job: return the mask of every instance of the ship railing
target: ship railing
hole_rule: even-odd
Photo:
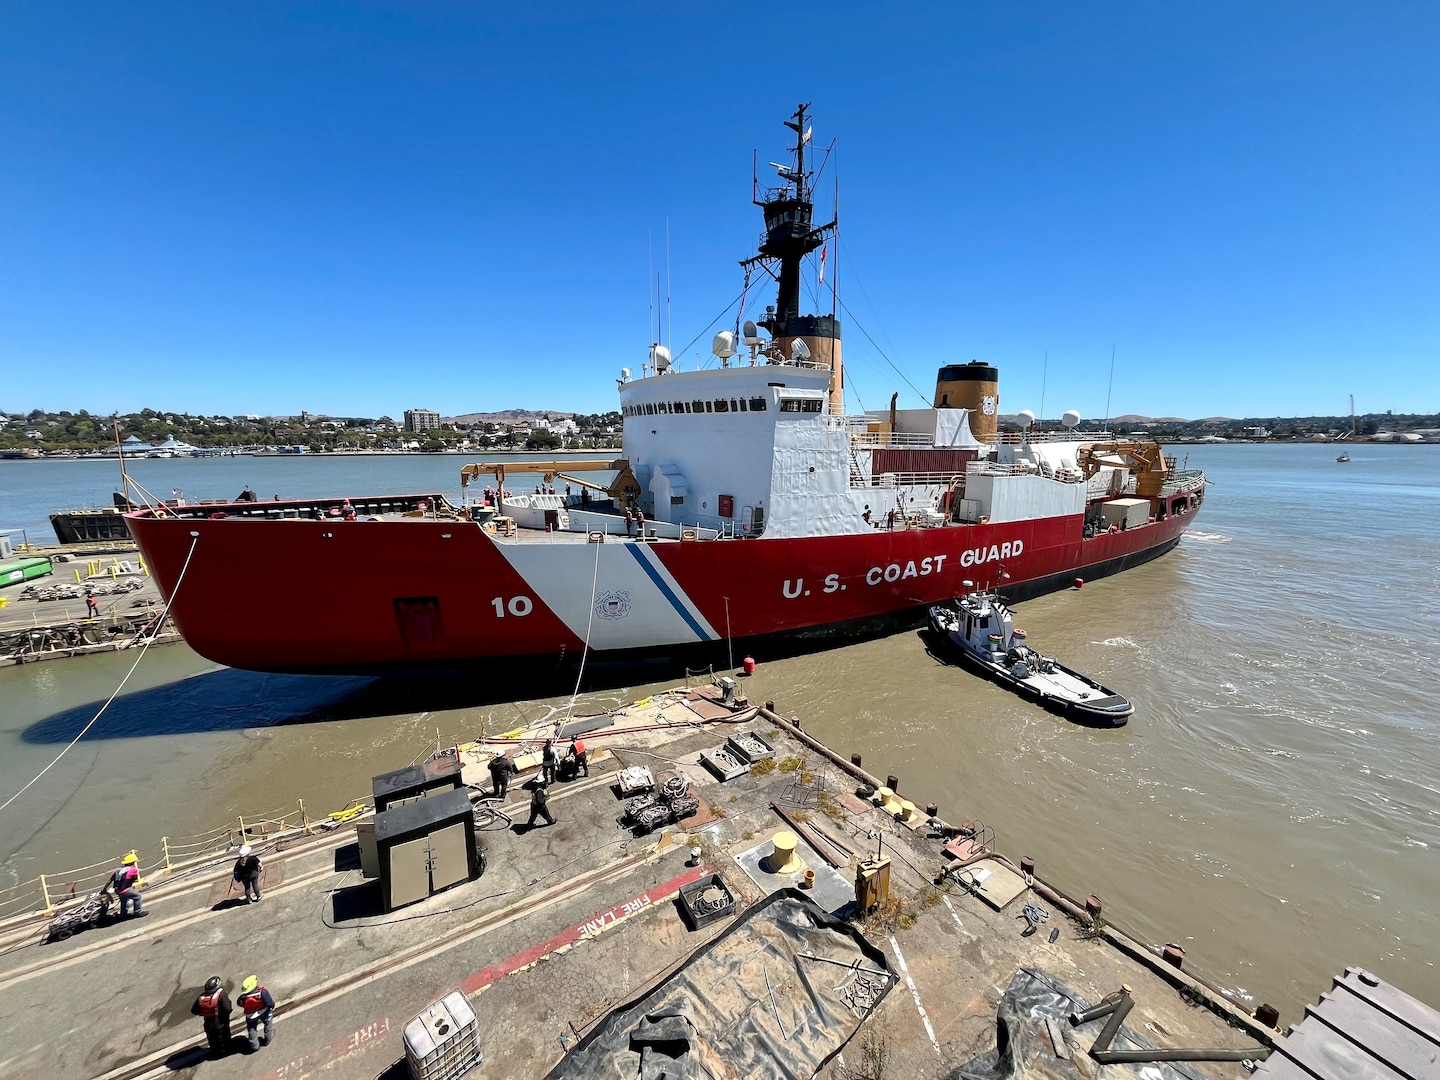
[[[1042,443],[1061,442],[1065,443],[1113,441],[1116,437],[1113,433],[1107,430],[1093,431],[1065,430],[1057,431],[1039,431],[1031,429],[1027,438],[1025,434],[1020,432],[998,432],[993,441],[1001,444],[1018,445],[1026,443]]]
[[[1202,486],[1205,481],[1205,476],[1202,470],[1194,469],[1175,470],[1167,478],[1162,488],[1162,497],[1196,489]]]
[[[850,487],[854,490],[891,489],[912,486],[937,486],[944,487],[961,477],[960,473],[952,471],[942,472],[887,472],[873,475],[867,480],[852,480]]]
[[[136,856],[142,892],[164,881],[180,881],[204,873],[220,873],[241,844],[251,844],[262,856],[304,836],[335,830],[368,812],[371,802],[369,794],[348,801],[340,811],[312,818],[303,801],[263,813],[243,813],[207,831],[178,837],[162,836],[158,841],[131,849]],[[0,889],[0,939],[27,924],[32,928],[37,920],[50,918],[57,910],[81,901],[102,888],[125,856],[123,852],[110,858],[68,870],[42,873],[33,878]]]
[[[911,448],[935,448],[933,436],[919,433],[856,431],[852,429],[850,433],[853,448],[865,448],[890,447]]]

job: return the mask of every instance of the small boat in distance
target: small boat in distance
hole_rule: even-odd
[[[955,601],[955,606],[937,605],[930,608],[930,622],[933,630],[953,646],[963,662],[999,684],[1078,723],[1104,727],[1124,726],[1134,709],[1130,702],[1092,679],[1039,653],[1027,645],[1025,631],[1014,626],[1012,613],[996,596],[983,592],[973,592]]]
[[[1345,463],[1351,460],[1347,452],[1343,451],[1335,460],[1339,463]]]

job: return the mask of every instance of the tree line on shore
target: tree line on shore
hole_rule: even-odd
[[[298,417],[206,416],[163,412],[148,408],[130,414],[102,416],[84,410],[49,412],[37,408],[25,414],[0,413],[0,450],[37,449],[47,453],[103,450],[132,436],[153,447],[171,438],[206,450],[262,446],[303,446],[312,452],[415,448],[425,451],[488,446],[533,450],[597,448],[619,445],[621,419],[618,412],[573,416],[574,431],[558,432],[526,422],[508,424],[485,421],[470,423],[447,422],[420,433],[410,432],[388,416],[376,418],[315,416],[307,413]]]

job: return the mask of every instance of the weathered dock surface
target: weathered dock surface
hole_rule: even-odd
[[[245,905],[230,877],[230,855],[151,882],[145,893],[146,917],[89,929],[65,941],[42,944],[45,920],[38,915],[0,925],[0,1071],[5,1077],[145,1077],[169,1075],[264,1078],[401,1076],[402,1027],[429,1003],[457,986],[473,999],[485,1058],[473,1078],[534,1077],[548,1072],[609,1010],[638,996],[732,924],[732,918],[690,932],[673,902],[679,887],[718,872],[745,910],[764,896],[742,867],[745,856],[786,826],[778,806],[851,875],[843,847],[865,856],[879,847],[892,858],[891,903],[856,921],[899,976],[892,990],[821,1076],[947,1077],[995,1044],[997,1003],[1019,968],[1037,969],[1094,1003],[1127,984],[1136,1003],[1125,1024],[1160,1047],[1253,1048],[1266,1029],[1140,947],[1118,947],[1102,925],[1088,927],[1015,879],[1015,896],[999,907],[953,882],[936,887],[944,842],[855,796],[859,781],[774,713],[723,708],[711,696],[676,694],[634,705],[584,737],[592,750],[590,775],[552,787],[553,826],[525,831],[529,793],[517,782],[503,808],[517,826],[495,817],[480,834],[488,866],[481,877],[385,916],[359,870],[352,826],[251,838],[265,861],[264,902]],[[278,1001],[275,1042],[259,1051],[210,1060],[191,1006],[208,976],[222,975],[231,991],[251,972],[259,976]],[[638,764],[687,777],[703,806],[695,820],[638,837],[617,822],[624,805],[612,788],[621,767]],[[740,731],[757,732],[775,747],[775,765],[722,782],[697,762],[700,754]],[[1249,1072],[1235,1062],[1187,1066],[1199,1075],[1238,1079]],[[1051,916],[1036,933],[1024,935],[1024,904],[1041,905]],[[1072,1031],[1070,1052],[1083,1059],[1097,1025]],[[487,751],[481,746],[461,753],[469,773],[483,774]],[[823,868],[821,853],[801,844],[807,866]],[[700,866],[688,865],[691,846],[701,848]],[[995,862],[997,886],[1009,870]]]

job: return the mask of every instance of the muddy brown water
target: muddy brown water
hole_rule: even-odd
[[[1347,964],[1362,964],[1414,994],[1440,1005],[1440,923],[1432,913],[1440,887],[1440,689],[1440,484],[1435,447],[1355,446],[1350,464],[1336,465],[1331,447],[1224,446],[1189,452],[1215,483],[1193,530],[1174,553],[1141,569],[1021,605],[1018,619],[1037,646],[1131,697],[1137,709],[1127,729],[1100,732],[1071,725],[928,655],[915,633],[762,664],[743,688],[756,700],[770,699],[842,753],[861,753],[867,769],[900,777],[902,793],[952,819],[978,818],[995,828],[1003,852],[1035,857],[1040,874],[1076,895],[1100,894],[1111,920],[1150,942],[1182,944],[1188,965],[1238,993],[1277,1004],[1289,1021]],[[125,848],[296,805],[321,815],[368,791],[370,775],[406,764],[441,741],[509,730],[565,707],[566,697],[534,701],[523,684],[500,690],[517,701],[486,705],[462,683],[437,696],[423,688],[362,680],[271,676],[220,669],[177,645],[151,651],[106,717],[43,779],[0,816],[0,885],[109,856]],[[131,653],[0,670],[0,802],[33,776],[74,737],[134,661]],[[592,711],[672,683],[668,680],[582,694],[575,711]],[[219,496],[235,485],[227,473],[215,482]],[[301,471],[333,463],[284,463]]]

